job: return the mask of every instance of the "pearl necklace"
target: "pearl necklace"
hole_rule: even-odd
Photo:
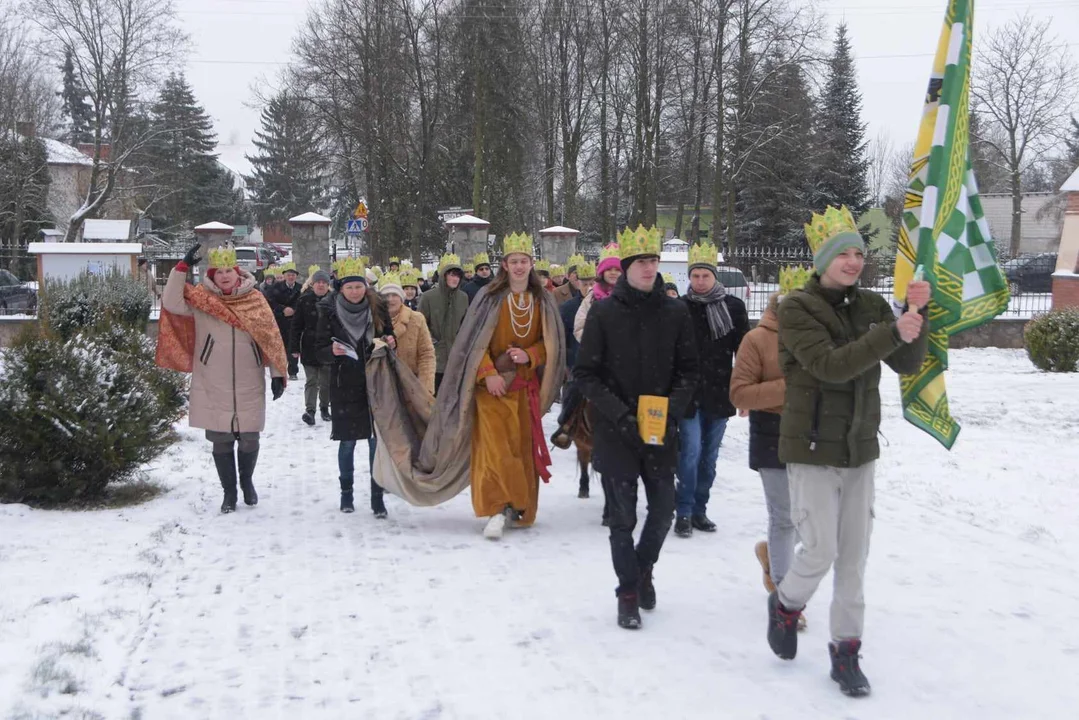
[[[512,291],[507,297],[507,302],[510,308],[511,324],[514,335],[520,339],[526,338],[529,334],[533,325],[535,308],[532,293],[526,290],[518,299]],[[523,301],[527,295],[527,304]]]

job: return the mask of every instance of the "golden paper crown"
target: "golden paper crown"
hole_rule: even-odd
[[[564,275],[565,271],[562,265],[558,264],[550,264],[550,272],[552,276]]]
[[[621,259],[619,244],[617,243],[610,243],[601,250],[600,259],[601,262],[606,259],[611,258]]]
[[[347,277],[362,277],[366,278],[366,270],[364,258],[360,257],[356,258],[346,258],[339,261],[334,265],[338,279],[343,279]]]
[[[400,260],[398,257],[394,256],[389,258],[388,264],[393,265],[391,264],[396,264],[400,265]]]
[[[321,270],[320,266],[316,264],[313,264],[308,267],[307,277],[310,277],[317,272]]]
[[[455,254],[449,253],[441,257],[438,270],[440,274],[443,274],[447,268],[455,267],[460,269],[461,263],[459,256]]]
[[[237,261],[237,254],[234,248],[225,246],[210,249],[208,253],[209,269],[223,269],[236,267]]]
[[[475,273],[475,263],[467,262],[463,264],[463,268],[466,273]]]
[[[812,269],[802,267],[790,266],[781,268],[779,275],[779,288],[781,294],[786,295],[805,286],[812,274]]]
[[[541,271],[545,271],[549,273],[551,269],[551,265],[549,261],[544,259],[539,260],[535,261],[535,269],[537,272]]]
[[[688,252],[688,265],[705,264],[715,268],[717,266],[718,250],[716,246],[708,242],[704,242],[692,246]]]
[[[374,266],[371,270],[376,278],[380,278],[383,274],[383,269],[379,266]]]
[[[829,206],[823,215],[813,214],[810,222],[804,226],[806,236],[812,251],[816,253],[824,243],[842,233],[848,232],[859,233],[857,225],[850,210],[845,206],[838,208]]]
[[[488,253],[484,252],[480,252],[475,255],[473,259],[474,266],[487,265],[491,265]]]
[[[575,254],[570,256],[567,260],[567,268],[571,268],[582,264],[586,262],[586,260],[583,255]]]
[[[418,271],[410,268],[401,272],[400,277],[402,287],[410,286],[418,288],[420,277]]]
[[[534,245],[532,237],[525,233],[513,233],[503,238],[503,257],[507,256],[512,253],[522,253],[533,257]]]
[[[370,258],[369,256],[363,255],[358,257],[362,262],[365,268],[371,265]]]
[[[406,258],[402,260],[400,264],[402,271],[408,268],[412,268],[413,266],[411,260]]]
[[[294,262],[288,262],[290,263],[285,263],[278,266],[278,274],[283,275],[287,272],[291,271],[293,272],[297,272],[296,267]]]
[[[646,228],[640,225],[632,231],[627,227],[619,237],[620,258],[625,259],[645,255],[659,256],[662,251],[662,244],[661,231],[657,228]]]
[[[576,264],[578,279],[587,280],[595,279],[597,272],[596,265],[584,260],[583,260]]]
[[[401,273],[388,272],[383,274],[379,280],[378,289],[381,293],[386,286],[393,285],[403,288],[403,282]]]
[[[662,273],[662,277],[665,283],[676,284],[675,277],[670,273]]]

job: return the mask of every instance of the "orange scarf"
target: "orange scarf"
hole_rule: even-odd
[[[201,286],[187,284],[184,288],[184,299],[191,308],[216,318],[251,335],[266,359],[284,377],[287,373],[287,354],[275,318],[264,296],[255,289],[238,296],[220,296]],[[193,316],[177,315],[161,309],[158,339],[155,361],[161,367],[182,372],[192,372],[195,347],[195,325]]]

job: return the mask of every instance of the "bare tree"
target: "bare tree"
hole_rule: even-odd
[[[986,137],[980,138],[994,150],[988,154],[1006,170],[1012,199],[1012,215],[1010,247],[1012,255],[1019,253],[1022,230],[1022,176],[1063,145],[1063,137],[1079,84],[1079,75],[1065,43],[1050,33],[1051,20],[1035,21],[1029,13],[1018,17],[988,35],[975,67],[973,93],[976,103],[984,113]]]
[[[887,184],[890,178],[890,164],[895,151],[895,146],[888,131],[882,130],[868,143],[867,156],[869,164],[867,175],[867,181],[873,206],[882,207],[886,197]]]
[[[83,203],[70,218],[65,241],[75,241],[85,219],[95,216],[111,198],[130,158],[154,138],[154,133],[139,119],[138,106],[150,99],[149,92],[175,63],[185,49],[187,40],[176,23],[173,0],[33,0],[25,5],[26,11],[45,32],[54,56],[59,59],[70,53],[78,80],[86,90],[93,116],[93,152],[89,183]]]

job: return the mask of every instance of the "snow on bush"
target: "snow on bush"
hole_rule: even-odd
[[[113,270],[103,275],[85,273],[70,280],[49,279],[40,300],[39,316],[48,327],[63,338],[69,338],[84,328],[104,325],[115,321],[141,332],[145,331],[153,303],[153,299],[147,286],[129,273]]]
[[[1057,372],[1076,372],[1079,367],[1079,309],[1072,308],[1057,310],[1036,317],[1027,324],[1024,331],[1025,345],[1029,358],[1036,367],[1044,371]]]

